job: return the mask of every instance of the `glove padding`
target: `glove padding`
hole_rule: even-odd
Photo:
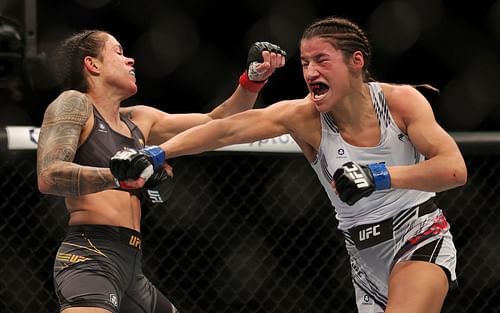
[[[113,175],[119,182],[129,180],[135,180],[141,177],[147,181],[152,174],[154,173],[155,169],[161,168],[165,161],[165,154],[158,146],[150,146],[140,150],[128,148],[118,151],[110,160],[110,169]]]
[[[362,198],[371,195],[376,190],[390,189],[390,175],[384,163],[377,163],[365,165],[361,165],[353,161],[342,164],[342,167],[336,170],[333,176],[336,190],[341,200],[349,205],[352,205]]]
[[[167,174],[167,173],[163,168],[159,168],[151,175],[141,190],[141,194],[146,201],[154,204],[165,203],[171,195],[173,188],[173,178]]]
[[[280,54],[286,57],[286,52],[280,48],[280,46],[267,42],[254,42],[249,49],[248,53],[246,66],[247,68],[247,75],[250,80],[256,82],[263,82],[268,78],[265,76],[266,72],[259,72],[257,69],[258,65],[264,61],[262,55],[262,51],[268,51],[273,53]]]

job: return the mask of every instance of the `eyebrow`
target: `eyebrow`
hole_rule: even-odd
[[[323,57],[328,56],[328,54],[323,52],[318,52],[320,53],[317,53],[307,57],[303,57],[301,54],[300,58],[301,60],[310,59],[318,59]]]
[[[123,46],[122,48],[121,44],[115,44],[114,47],[119,49],[121,53],[122,51],[123,53]]]

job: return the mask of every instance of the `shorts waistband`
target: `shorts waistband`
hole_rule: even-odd
[[[417,216],[420,217],[432,213],[439,208],[435,202],[435,197],[431,197],[431,198],[418,205],[409,208],[402,211],[395,216],[375,223],[359,225],[351,228],[347,231],[343,231],[345,238],[354,243],[359,250],[364,249],[393,238],[393,231],[397,229],[413,216]]]
[[[438,207],[436,203],[435,202],[435,197],[431,197],[431,198],[420,204],[414,207],[418,209],[418,216],[420,217],[427,214],[434,212]]]
[[[136,249],[141,250],[142,244],[142,238],[141,233],[133,229],[117,226],[104,225],[84,224],[78,225],[69,225],[67,233],[70,234],[82,234],[91,238],[96,239],[101,239],[115,241],[128,246]]]

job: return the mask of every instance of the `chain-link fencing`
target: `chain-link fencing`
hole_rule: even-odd
[[[337,231],[334,213],[316,176],[303,156],[297,153],[260,153],[214,152],[174,160],[175,184],[173,193],[165,206],[144,206],[142,224],[145,274],[175,303],[181,313],[235,313],[356,312],[348,261],[342,235]],[[56,298],[53,290],[52,267],[57,247],[65,232],[67,217],[62,198],[43,195],[36,188],[36,154],[34,150],[1,152],[0,171],[0,209],[2,221],[0,225],[0,313],[34,312],[58,312]],[[447,214],[459,253],[457,271],[460,288],[450,293],[443,312],[463,313],[500,312],[500,204],[500,165],[496,148],[479,150],[472,148],[464,152],[469,172],[469,182],[464,186],[438,195],[438,202]]]

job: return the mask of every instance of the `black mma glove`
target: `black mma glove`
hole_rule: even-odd
[[[376,190],[390,189],[391,185],[390,175],[384,163],[376,163],[365,165],[361,165],[355,162],[347,162],[334,172],[333,178],[335,182],[336,190],[341,200],[347,204],[352,205],[362,198],[371,195]]]
[[[248,52],[246,67],[245,71],[240,77],[239,82],[241,86],[253,92],[259,92],[267,82],[267,78],[265,72],[259,72],[257,69],[258,65],[263,62],[262,52],[265,51],[273,52],[282,55],[286,57],[286,52],[277,45],[267,42],[254,42],[251,46]]]
[[[110,169],[113,175],[118,181],[117,187],[126,187],[126,183],[124,186],[124,181],[129,180],[135,180],[141,177],[147,181],[157,168],[161,168],[165,162],[165,154],[163,150],[157,146],[149,146],[139,150],[128,148],[118,151],[110,160]]]
[[[169,176],[165,170],[161,167],[156,170],[149,178],[141,190],[141,193],[146,201],[155,204],[161,203],[165,203],[170,196],[172,192],[173,186],[173,178]]]

